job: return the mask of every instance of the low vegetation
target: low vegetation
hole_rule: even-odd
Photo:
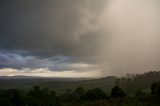
[[[55,88],[60,88],[60,90],[52,89],[55,87],[50,83],[54,82],[52,80],[48,79],[49,82],[45,83],[45,82],[41,83],[37,83],[37,86],[33,85],[34,80],[31,82],[27,83],[33,86],[23,89],[21,83],[19,83],[19,87],[15,86],[14,88],[5,86],[2,84],[8,84],[3,80],[0,85],[2,85],[0,91],[0,106],[160,106],[160,76],[159,72],[150,72],[145,74],[137,75],[133,75],[115,79],[114,77],[100,79],[94,80],[80,81],[55,81],[57,85]],[[62,85],[58,85],[58,82],[62,83],[60,84]],[[113,85],[113,81],[114,79],[115,83]],[[61,88],[63,84],[63,91]],[[69,82],[71,82],[70,85],[69,87]],[[49,86],[44,86],[44,85],[48,85]],[[25,83],[22,84],[25,85]],[[110,87],[109,89],[107,88]]]
[[[110,95],[107,95],[104,91],[99,88],[96,88],[90,89],[86,91],[81,87],[79,87],[74,90],[73,91],[69,89],[64,92],[64,93],[57,95],[58,94],[54,91],[52,91],[47,88],[42,88],[39,86],[33,86],[33,88],[27,91],[16,89],[1,89],[0,92],[0,106],[159,106],[160,104],[159,99],[160,101],[160,82],[156,82],[151,85],[151,93],[149,94],[145,94],[141,91],[137,91],[133,97],[128,96],[119,86],[116,86],[112,88],[111,93]]]

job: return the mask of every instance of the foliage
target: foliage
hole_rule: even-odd
[[[147,93],[141,90],[137,90],[139,91],[135,92],[135,96],[146,96],[147,94]]]
[[[156,82],[152,84],[151,87],[151,94],[153,95],[160,96],[160,82]]]
[[[81,99],[87,101],[85,100],[89,101],[102,100],[108,99],[109,98],[106,93],[102,90],[98,88],[93,88],[95,89],[89,89],[81,98]]]
[[[133,75],[135,76],[130,75],[116,80],[115,86],[112,85],[113,83],[109,86],[111,87],[110,92],[110,97],[107,95],[109,91],[106,92],[105,87],[107,88],[109,84],[104,84],[107,82],[106,79],[101,79],[101,81],[97,80],[88,80],[88,82],[82,81],[74,81],[70,84],[71,89],[67,89],[65,90],[59,89],[62,91],[57,93],[57,90],[55,91],[49,87],[43,86],[40,85],[42,84],[36,84],[40,86],[33,86],[32,88],[23,90],[17,89],[20,87],[9,89],[0,89],[0,106],[160,106],[160,82],[157,82],[159,74],[159,72],[149,72],[151,73],[146,73],[142,75]],[[146,93],[144,89],[146,87],[151,89],[151,93]],[[70,88],[70,87],[68,87],[69,84],[65,84],[65,80],[64,82],[62,81],[65,87],[66,88]],[[91,87],[84,88],[84,83]],[[75,85],[73,84],[77,83],[77,85],[73,87],[72,84]],[[79,83],[80,87],[76,87]],[[130,95],[130,93],[134,94],[136,95]],[[58,86],[56,87],[62,87],[57,84]],[[146,82],[150,83],[146,85]],[[89,85],[93,84],[93,86]],[[112,77],[111,80],[113,80]]]
[[[119,86],[114,86],[116,87],[112,88],[111,92],[111,96],[112,98],[125,97],[126,95]]]
[[[124,77],[119,78],[115,81],[115,85],[117,85],[121,87],[126,93],[132,93],[137,91],[141,89],[145,89],[150,87],[151,84],[155,82],[160,81],[160,71],[149,71],[151,72],[147,72],[143,74],[128,74]]]
[[[59,95],[54,91],[50,90],[47,88],[42,88],[39,86],[33,86],[33,88],[27,91],[16,89],[1,89],[0,92],[0,106],[160,106],[160,102],[159,104],[160,99],[159,97],[150,95],[143,95],[143,93],[141,90],[137,91],[137,95],[134,97],[130,97],[125,95],[125,94],[119,86],[115,86],[111,91],[111,97],[113,98],[108,97],[106,93],[101,89],[100,88],[96,88],[90,89],[86,91],[81,87],[79,87],[73,90],[68,89],[61,94]],[[157,89],[159,86],[159,82],[158,82],[151,85],[152,93],[153,94],[157,93]],[[122,97],[127,96],[124,98]]]

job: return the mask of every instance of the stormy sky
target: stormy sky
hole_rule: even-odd
[[[160,41],[159,43],[160,35],[160,4],[159,0],[0,0],[0,76],[6,76],[23,75],[28,76],[63,77],[101,77],[111,75],[119,76],[128,73],[141,73],[149,71],[156,71],[160,70]]]

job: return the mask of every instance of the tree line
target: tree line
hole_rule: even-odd
[[[33,86],[33,88],[27,91],[16,89],[1,89],[0,92],[0,106],[63,106],[63,104],[80,103],[102,100],[109,100],[110,98],[104,91],[99,88],[96,88],[90,89],[86,91],[81,87],[79,87],[74,90],[73,91],[69,89],[64,92],[64,93],[57,95],[57,93],[47,88],[42,88],[39,86]],[[111,94],[111,98],[124,97],[125,95],[125,93],[117,86],[116,86],[112,89]]]
[[[126,93],[130,93],[135,92],[141,89],[144,89],[150,87],[151,84],[155,82],[160,81],[160,71],[149,71],[151,72],[147,72],[142,74],[127,74],[126,76],[116,79],[115,84],[116,85],[120,86],[123,90],[125,90]]]
[[[102,89],[98,88],[89,89],[86,91],[81,87],[79,87],[73,90],[68,89],[64,92],[60,94],[58,94],[54,91],[50,90],[47,88],[42,88],[39,86],[33,86],[32,88],[26,91],[25,90],[13,89],[1,89],[0,92],[0,106],[73,106],[76,104],[83,104],[82,106],[95,106],[100,104],[92,105],[84,105],[84,104],[89,103],[91,103],[97,101],[107,101],[107,105],[101,105],[104,106],[114,106],[113,103],[111,104],[113,105],[109,105],[109,103],[114,102],[116,102],[113,100],[125,99],[129,96],[118,86],[114,86],[111,91],[110,95],[106,94]],[[160,97],[160,82],[156,82],[152,84],[151,85],[151,93],[148,95],[153,96]],[[135,96],[143,96],[144,98],[144,93],[142,90],[138,90],[135,94]]]

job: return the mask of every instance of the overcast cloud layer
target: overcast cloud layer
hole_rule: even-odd
[[[127,73],[140,73],[155,70],[159,70],[160,66],[160,41],[159,43],[160,35],[160,7],[159,9],[160,4],[159,0],[0,0],[0,73],[2,75],[29,75],[40,76],[45,74],[40,74],[40,70],[44,71],[55,77],[71,77],[71,75],[75,77],[100,77],[110,75],[123,75]]]

